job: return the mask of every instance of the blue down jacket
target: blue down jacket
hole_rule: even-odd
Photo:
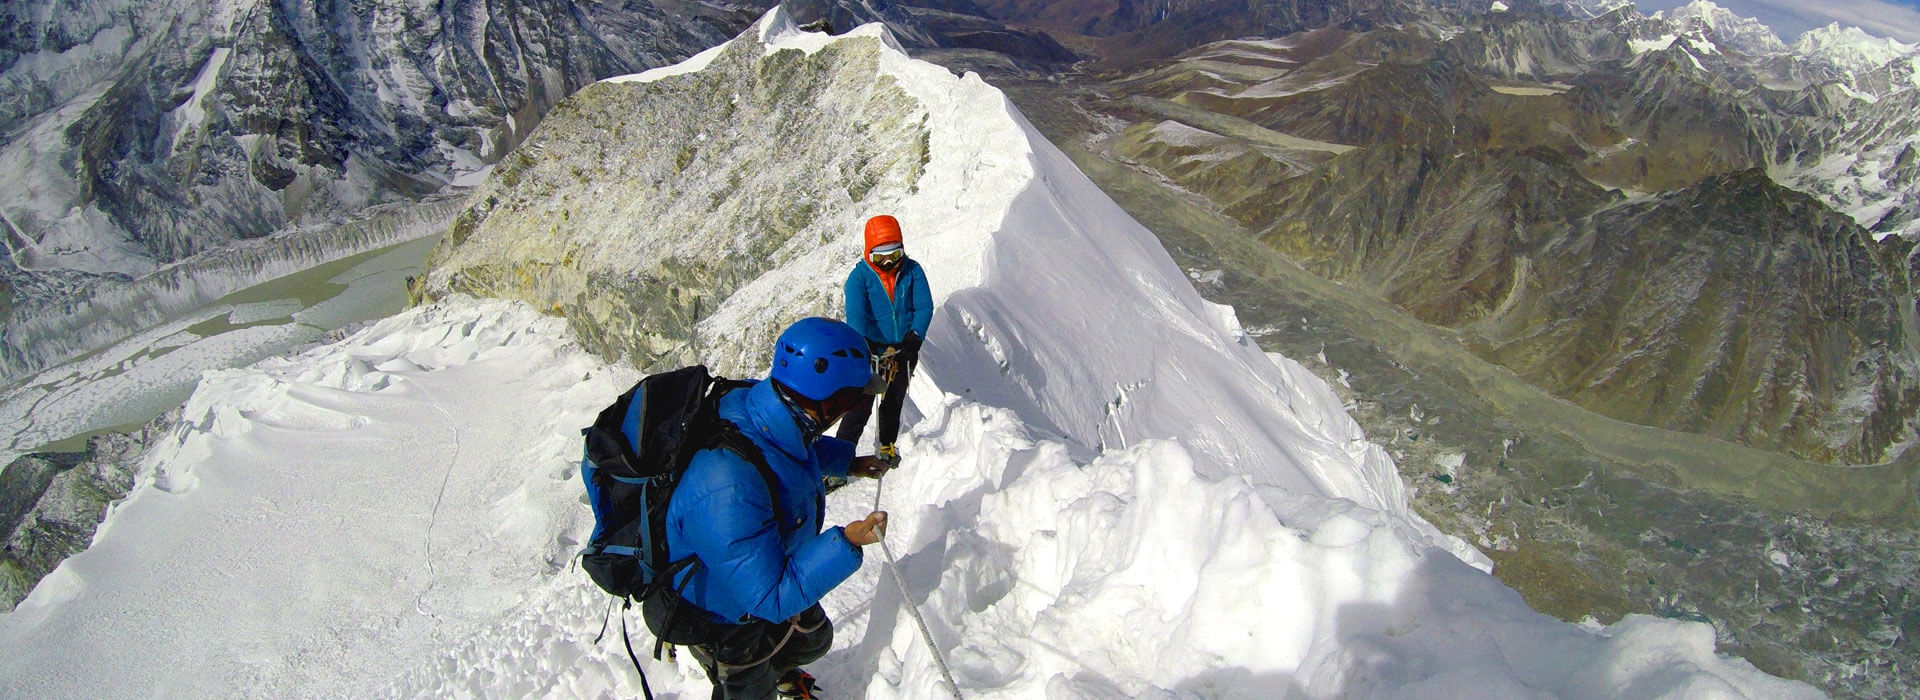
[[[927,280],[919,264],[910,257],[901,263],[892,299],[876,271],[865,261],[856,264],[845,284],[846,322],[871,342],[881,344],[897,344],[903,342],[909,331],[925,339],[933,313],[933,305]]]
[[[808,446],[788,407],[768,380],[749,387],[733,391],[719,399],[718,414],[735,425],[759,447],[780,484],[780,494],[771,495],[758,469],[729,450],[711,449],[696,452],[669,502],[666,526],[671,559],[697,556],[701,564],[689,568],[675,584],[684,583],[681,593],[685,601],[711,613],[715,622],[738,624],[750,617],[782,622],[819,602],[825,594],[853,574],[862,563],[862,552],[848,541],[839,525],[822,531],[824,512],[823,476],[845,477],[856,447],[833,437],[820,437]],[[773,497],[779,498],[785,521],[774,523]]]

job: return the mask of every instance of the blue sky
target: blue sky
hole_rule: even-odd
[[[1755,17],[1773,29],[1785,42],[1792,43],[1802,32],[1834,22],[1859,27],[1873,34],[1912,43],[1920,41],[1920,0],[1902,0],[1896,3],[1877,0],[1714,0],[1717,4],[1742,16]],[[1634,0],[1637,6],[1644,13],[1672,9],[1686,4],[1691,0]]]

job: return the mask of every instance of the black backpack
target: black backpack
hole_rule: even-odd
[[[721,395],[752,383],[710,376],[705,366],[697,365],[647,376],[600,412],[593,425],[581,430],[586,442],[581,474],[595,518],[595,529],[580,554],[582,567],[600,588],[624,601],[625,608],[670,590],[676,573],[699,562],[693,557],[670,561],[666,537],[666,518],[669,501],[695,452],[713,447],[731,450],[757,468],[774,498],[776,522],[780,521],[777,481],[761,452],[736,426],[718,416],[717,405]],[[641,679],[648,698],[652,697],[642,672]],[[635,657],[628,639],[629,658]]]

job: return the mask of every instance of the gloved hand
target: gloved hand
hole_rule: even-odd
[[[903,357],[916,361],[924,341],[924,339],[917,333],[909,332],[898,346]]]

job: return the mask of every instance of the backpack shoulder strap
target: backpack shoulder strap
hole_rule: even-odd
[[[754,466],[764,480],[775,517],[776,523],[785,521],[786,515],[780,504],[778,480],[760,448],[731,422],[722,419],[717,421],[713,438],[710,446],[730,451]]]
[[[777,522],[784,521],[786,514],[780,506],[778,480],[761,449],[734,423],[718,415],[719,399],[732,391],[751,387],[755,383],[749,381],[714,377],[706,395],[703,410],[709,423],[708,439],[697,449],[718,448],[732,452],[756,468],[764,481]]]

